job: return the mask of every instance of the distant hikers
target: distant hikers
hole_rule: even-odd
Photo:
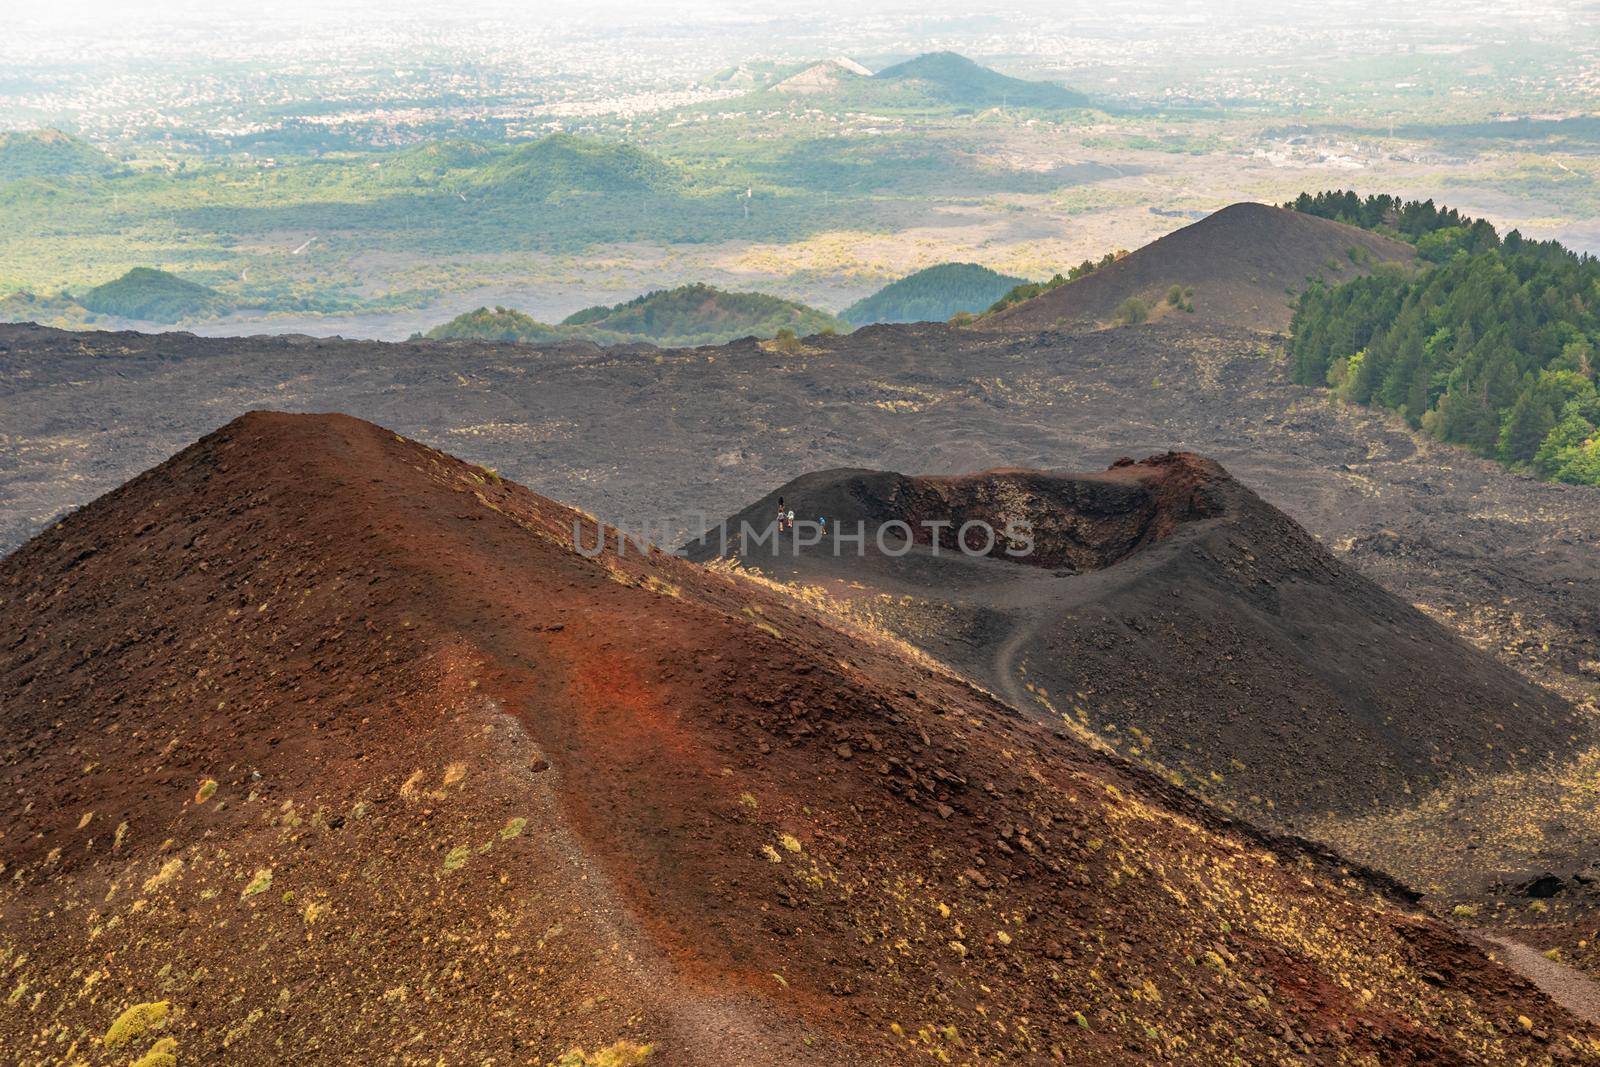
[[[792,507],[786,507],[784,499],[780,497],[777,502],[777,517],[776,528],[779,533],[793,530],[796,516]]]

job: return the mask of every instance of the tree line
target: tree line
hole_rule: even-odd
[[[1302,384],[1331,386],[1346,400],[1391,408],[1428,434],[1555,480],[1600,486],[1600,396],[1596,389],[1596,348],[1600,343],[1600,260],[1571,251],[1555,241],[1530,241],[1514,230],[1501,237],[1491,224],[1424,202],[1338,191],[1302,196],[1285,206],[1386,233],[1417,245],[1421,269],[1388,266],[1337,287],[1315,282],[1299,298],[1291,326],[1292,378]]]

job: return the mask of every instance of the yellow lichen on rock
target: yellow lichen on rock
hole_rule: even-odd
[[[144,892],[149,893],[172,881],[185,865],[181,858],[174,858],[167,861],[160,870],[145,881],[142,888]]]
[[[133,1061],[130,1067],[176,1067],[177,1061],[177,1042],[174,1038],[168,1037],[160,1040],[147,1051],[144,1055]]]
[[[139,1038],[164,1022],[170,1009],[170,1001],[136,1003],[121,1013],[102,1037],[102,1046],[108,1050],[119,1048]]]
[[[653,1051],[653,1045],[640,1045],[623,1039],[604,1049],[599,1049],[592,1053],[587,1053],[580,1047],[568,1051],[555,1063],[553,1067],[637,1067],[646,1063]]]
[[[274,872],[269,868],[262,868],[257,870],[253,878],[241,892],[241,899],[257,895],[271,887]]]

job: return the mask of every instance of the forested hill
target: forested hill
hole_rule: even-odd
[[[839,317],[854,327],[874,323],[899,323],[923,321],[946,321],[960,313],[974,313],[984,311],[1015,287],[1024,284],[1024,279],[1008,276],[973,263],[946,263],[923,269],[896,281],[845,309]]]
[[[1335,190],[1315,194],[1303,193],[1283,206],[1299,212],[1375,231],[1417,245],[1419,257],[1432,262],[1442,262],[1452,257],[1457,250],[1484,251],[1499,245],[1499,237],[1491,223],[1466,217],[1453,208],[1436,206],[1432,200],[1408,201],[1386,194],[1369,195],[1364,199],[1353,191]]]
[[[0,184],[28,179],[55,181],[82,178],[104,177],[119,171],[121,166],[99,149],[80,139],[53,129],[0,133]]]
[[[770,337],[786,330],[802,336],[840,328],[839,321],[827,313],[796,302],[760,293],[724,291],[705,284],[692,284],[669,290],[656,291],[613,306],[594,306],[564,319],[561,325],[611,332],[658,343],[713,344],[747,336]]]
[[[654,291],[618,305],[588,307],[551,326],[515,310],[479,308],[428,332],[429,339],[448,340],[468,339],[534,343],[568,339],[590,340],[603,345],[645,341],[669,348],[722,343],[748,336],[770,338],[786,332],[798,336],[843,329],[840,321],[823,311],[766,294],[727,292],[705,284],[692,284],[669,290]]]
[[[1420,272],[1386,268],[1339,286],[1313,285],[1299,300],[1291,327],[1292,376],[1302,384],[1333,386],[1344,399],[1388,407],[1433,436],[1560,481],[1600,486],[1600,396],[1596,389],[1596,350],[1600,345],[1600,261],[1551,242],[1528,241],[1515,230],[1501,237],[1489,223],[1423,202],[1327,193],[1303,197],[1290,206],[1411,239],[1433,266]]]
[[[206,286],[158,269],[137,267],[116,279],[89,290],[81,299],[81,304],[91,312],[136,320],[173,324],[188,318],[223,313],[228,305],[222,295]]]

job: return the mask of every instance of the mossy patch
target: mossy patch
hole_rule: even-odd
[[[160,1040],[142,1056],[131,1063],[130,1067],[176,1067],[177,1062],[177,1042],[175,1038],[167,1037]]]
[[[653,1051],[653,1045],[639,1045],[624,1039],[607,1048],[588,1053],[581,1048],[576,1048],[567,1052],[555,1063],[554,1067],[637,1067],[646,1063]]]
[[[170,1001],[136,1003],[121,1013],[102,1037],[102,1046],[106,1049],[117,1049],[141,1037],[164,1022],[170,1010]]]
[[[460,869],[471,855],[471,850],[468,846],[462,845],[454,848],[448,853],[444,861],[444,868],[448,871],[454,871]]]
[[[527,819],[520,817],[514,817],[509,820],[499,833],[500,839],[504,841],[509,841],[521,835],[527,824]]]
[[[183,860],[179,858],[174,858],[167,861],[160,870],[145,881],[142,887],[145,893],[149,893],[171,882],[182,870],[184,866]]]
[[[271,886],[273,878],[273,871],[269,868],[262,868],[257,870],[252,879],[241,892],[241,898],[248,898],[266,891]]]

